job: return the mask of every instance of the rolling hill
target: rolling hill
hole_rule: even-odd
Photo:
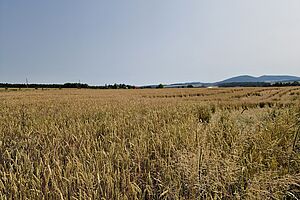
[[[248,75],[239,75],[241,76],[237,76],[226,79],[225,80],[211,83],[195,82],[180,83],[172,84],[165,85],[165,87],[170,88],[187,87],[191,85],[194,87],[199,87],[220,86],[239,86],[243,85],[247,86],[256,85],[262,86],[265,84],[281,83],[292,82],[296,81],[298,82],[300,81],[300,77],[287,75],[265,75],[257,77],[252,76]]]
[[[227,83],[242,82],[284,82],[299,81],[300,79],[300,77],[295,76],[281,75],[265,75],[257,77],[246,75],[241,75],[243,76],[239,76],[233,77],[216,83],[219,84]]]

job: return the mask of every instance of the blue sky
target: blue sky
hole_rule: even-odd
[[[198,81],[209,82],[221,80],[231,76],[243,74],[259,75],[268,74],[286,74],[300,76],[300,0],[153,0],[44,0],[0,0],[0,82],[25,82],[26,78],[33,83],[59,83],[80,81],[90,84],[99,85],[109,83],[123,83],[139,85],[157,83],[168,83],[192,81]]]

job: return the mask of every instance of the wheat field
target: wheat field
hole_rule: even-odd
[[[0,199],[140,199],[300,199],[300,87],[286,87],[278,88],[269,88],[218,88],[208,89],[202,88],[180,89],[95,90],[87,89],[37,89],[16,89],[0,90]]]

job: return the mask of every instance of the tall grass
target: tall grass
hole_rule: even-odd
[[[210,95],[211,102],[179,98],[147,98],[147,90],[142,92],[110,91],[69,90],[43,91],[34,91],[1,93],[0,114],[0,199],[298,199],[300,194],[300,144],[298,135],[300,124],[300,103],[295,100],[289,100],[290,96],[287,91],[280,102],[264,98],[271,94],[249,96],[250,100],[243,103],[214,99],[215,95]],[[231,96],[243,95],[242,91],[232,91]],[[267,106],[261,106],[260,103],[266,100],[272,102]],[[248,107],[243,113],[244,105]],[[168,93],[179,93],[167,90]],[[184,92],[188,94],[189,90],[182,90]],[[256,89],[250,89],[253,94]],[[204,93],[200,98],[206,98]]]

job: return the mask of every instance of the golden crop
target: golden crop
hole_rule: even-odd
[[[300,87],[287,87],[281,88],[168,89],[122,90],[59,89],[44,90],[18,89],[0,90],[0,199],[295,199],[300,198]]]

